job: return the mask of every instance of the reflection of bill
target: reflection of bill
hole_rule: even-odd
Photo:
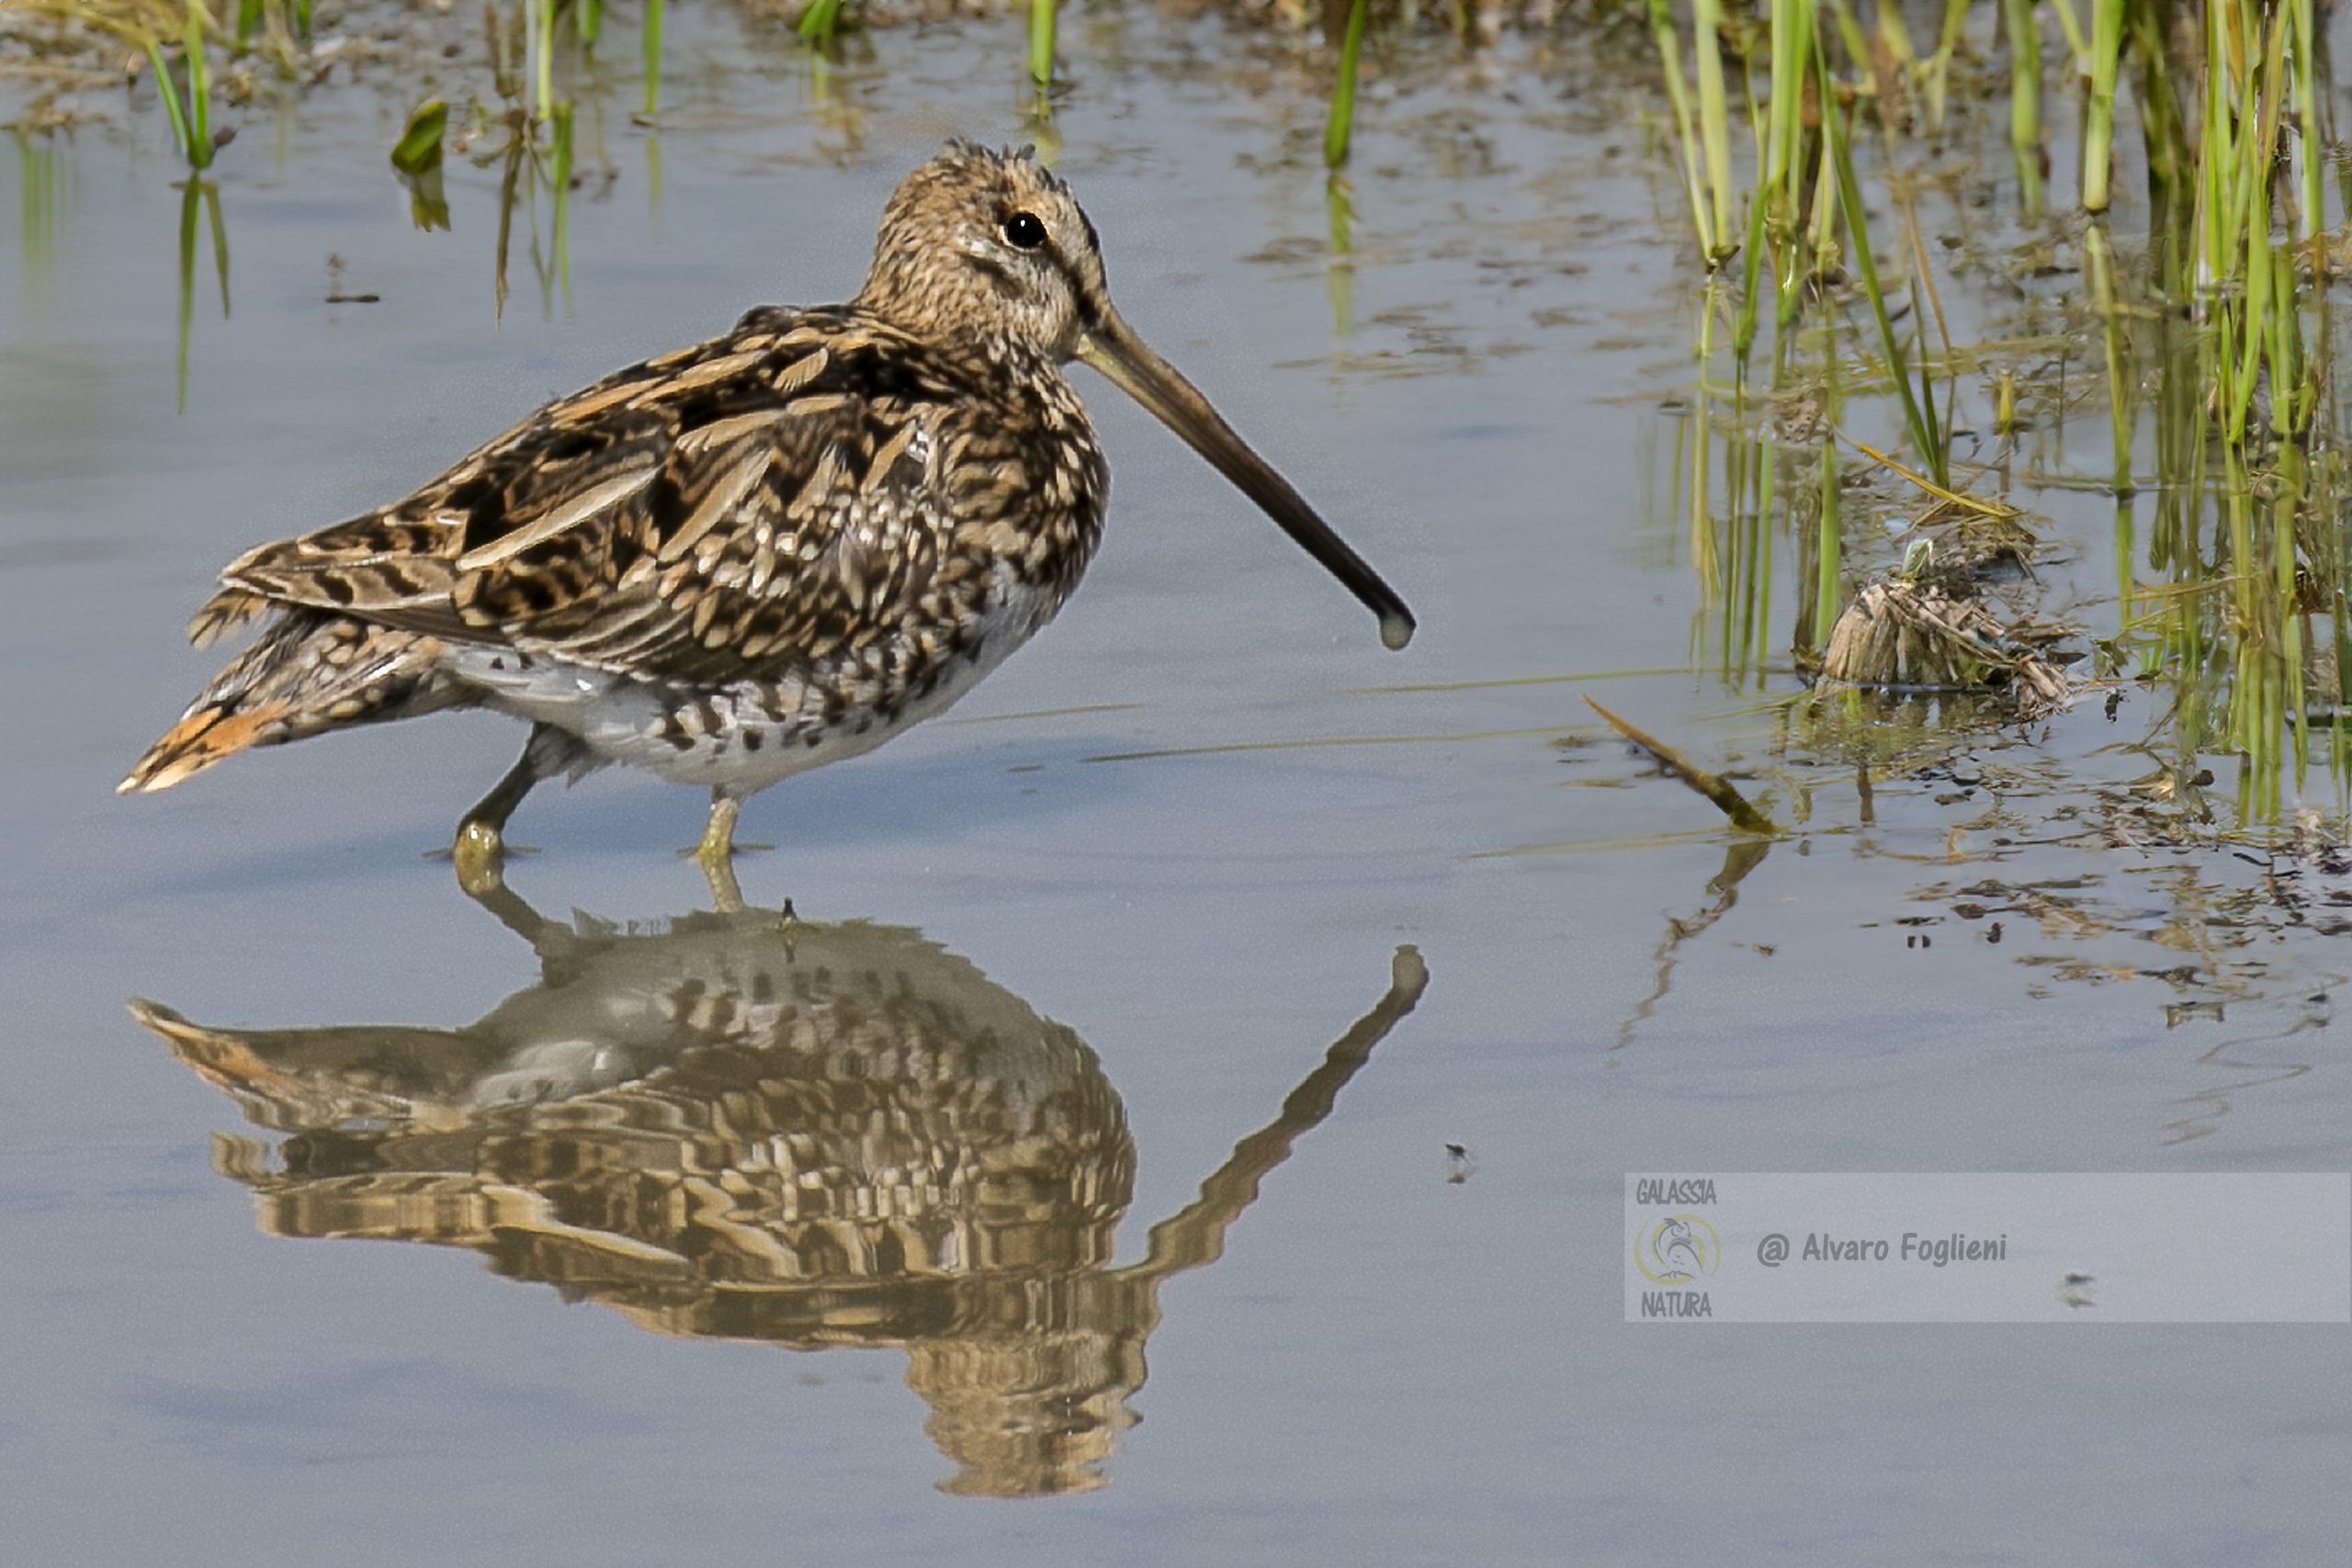
[[[1668,1215],[1645,1230],[1637,1247],[1636,1264],[1641,1273],[1653,1283],[1663,1285],[1683,1285],[1714,1273],[1720,1260],[1720,1242],[1711,1224],[1697,1213]]]
[[[1388,991],[1179,1213],[1152,1229],[1141,1260],[1111,1267],[1114,1235],[1131,1197],[1135,1156],[1121,1101],[1086,1044],[915,931],[859,923],[811,924],[759,913],[687,917],[655,929],[548,921],[501,886],[484,901],[539,952],[542,977],[474,1024],[452,1032],[378,1024],[254,1032],[208,1029],[144,1001],[132,1010],[183,1062],[239,1101],[250,1122],[286,1134],[273,1152],[244,1137],[216,1138],[215,1166],[254,1191],[262,1229],[275,1235],[415,1240],[475,1249],[497,1273],[600,1303],[655,1333],[764,1341],[798,1349],[897,1345],[909,1353],[908,1382],[930,1405],[929,1433],[960,1469],[947,1491],[1028,1495],[1094,1487],[1142,1382],[1160,1280],[1220,1257],[1225,1231],[1423,990],[1427,972],[1411,948],[1396,951]]]

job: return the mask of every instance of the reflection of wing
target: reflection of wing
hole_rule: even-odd
[[[951,550],[956,519],[984,531],[1029,484],[1018,427],[973,428],[954,412],[969,394],[949,362],[861,312],[762,308],[725,335],[619,372],[539,412],[396,506],[250,552],[223,571],[224,591],[197,618],[199,637],[274,604],[310,607],[467,643],[504,647],[642,676],[690,680],[766,673],[871,645],[921,608],[933,625],[977,605],[986,564],[977,552]]]
[[[632,1259],[605,1280],[617,1305],[629,1305],[639,1264],[658,1259],[659,1302],[675,1310],[681,1274],[722,1288],[1100,1262],[1129,1190],[1133,1158],[1119,1105],[1085,1045],[914,932],[864,925],[781,927],[773,916],[696,919],[658,935],[592,937],[555,946],[547,981],[514,995],[475,1024],[447,1033],[389,1027],[243,1032],[203,1029],[149,1003],[133,1010],[184,1060],[238,1098],[262,1125],[311,1134],[274,1184],[275,1220],[300,1231],[305,1188],[332,1186],[334,1230],[356,1229],[352,1208],[370,1180],[385,1177],[387,1234],[414,1235],[415,1218],[401,1200],[414,1178],[537,1189],[566,1220],[545,1241]],[[649,1202],[647,1181],[681,1188],[677,1201]],[[548,1278],[572,1278],[582,1262],[550,1259]],[[471,1219],[442,1239],[480,1246]],[[725,1173],[709,1193],[696,1172]]]
[[[1409,949],[1396,954],[1390,990],[1178,1213],[1154,1228],[1141,1261],[1110,1269],[1114,1232],[1131,1198],[1135,1157],[1119,1100],[1084,1043],[916,932],[856,923],[816,926],[759,914],[694,918],[652,933],[547,922],[510,896],[492,908],[541,951],[545,976],[473,1024],[449,1032],[386,1026],[246,1032],[207,1029],[149,1003],[132,1009],[190,1066],[239,1100],[252,1122],[290,1133],[272,1157],[221,1139],[216,1165],[254,1190],[263,1229],[276,1234],[426,1241],[478,1250],[497,1272],[600,1303],[658,1333],[758,1339],[798,1347],[901,1345],[933,1439],[960,1468],[945,1490],[1025,1495],[1095,1487],[1145,1375],[1144,1342],[1159,1321],[1159,1281],[1218,1257],[1226,1231],[1419,994],[1427,975]]]
[[[772,914],[692,918],[651,935],[545,922],[516,902],[505,918],[541,950],[546,976],[469,1026],[447,1032],[385,1026],[247,1032],[204,1029],[150,1003],[132,1010],[181,1059],[237,1099],[254,1122],[291,1133],[271,1159],[228,1146],[216,1163],[254,1190],[263,1228],[280,1235],[419,1240],[475,1249],[496,1272],[600,1303],[654,1332],[801,1346],[903,1345],[935,1439],[962,1469],[950,1489],[1024,1495],[1094,1486],[1143,1374],[1142,1339],[1157,1318],[1149,1286],[1103,1273],[1133,1185],[1134,1154],[1118,1099],[1083,1043],[914,931],[866,925],[783,924]]]

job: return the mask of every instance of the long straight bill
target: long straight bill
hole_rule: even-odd
[[[1232,430],[1197,389],[1145,344],[1113,312],[1080,340],[1077,355],[1140,403],[1227,477],[1379,618],[1382,641],[1390,650],[1404,649],[1417,626],[1408,607],[1382,578],[1315,513],[1303,498]]]

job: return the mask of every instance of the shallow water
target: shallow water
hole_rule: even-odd
[[[1360,131],[1351,260],[1331,264],[1315,103],[1263,38],[1125,11],[1090,21],[1057,157],[1102,232],[1122,307],[1407,594],[1423,631],[1405,655],[1201,463],[1108,392],[1093,399],[1118,479],[1109,544],[1069,610],[951,717],[754,802],[744,891],[803,925],[697,923],[696,797],[612,773],[526,807],[507,931],[426,857],[518,739],[495,718],[455,717],[251,756],[158,799],[117,800],[110,784],[215,663],[178,636],[216,567],[248,544],[380,502],[551,394],[727,323],[748,303],[847,294],[890,182],[948,131],[1019,141],[1017,23],[884,34],[825,103],[772,40],[747,61],[726,17],[675,18],[657,186],[621,81],[571,215],[568,275],[539,283],[520,232],[503,320],[492,317],[497,171],[451,163],[452,232],[419,233],[382,159],[406,106],[354,89],[251,119],[220,163],[231,311],[200,255],[180,411],[176,193],[153,122],[65,142],[57,221],[0,252],[0,656],[7,669],[9,1090],[0,1097],[5,1506],[12,1561],[616,1562],[729,1556],[1260,1562],[2320,1562],[2342,1546],[2352,1346],[2342,1328],[1759,1327],[1692,1334],[1621,1322],[1621,1182],[1628,1170],[2340,1170],[2352,1104],[2326,998],[2345,969],[2343,876],[2211,848],[2121,847],[2144,718],[2085,703],[2041,736],[1945,741],[1948,761],[1872,779],[1691,655],[1702,591],[1672,501],[1690,302],[1639,80],[1605,59],[1536,73],[1409,72]],[[968,1206],[865,1258],[815,1220],[784,1242],[728,1219],[789,1144],[820,1174],[860,1159],[861,1096],[881,1097],[982,1172]],[[1599,729],[1584,693],[1758,784],[1798,830],[1759,852]],[[797,1042],[796,1066],[643,1086],[715,1013]],[[2083,581],[2111,582],[2109,507],[2047,494]],[[191,1021],[175,1055],[123,1010],[135,996]],[[367,1036],[223,1035],[363,1024]],[[962,1491],[1077,1493],[1001,1506]]]

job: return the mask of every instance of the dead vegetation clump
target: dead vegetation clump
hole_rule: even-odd
[[[1822,659],[1821,679],[1863,687],[1963,690],[2007,687],[2022,718],[2037,717],[2064,705],[2070,684],[2054,646],[2070,634],[2068,627],[2035,619],[2003,620],[1979,597],[1957,595],[1938,581],[1898,576],[1867,585],[1838,617]]]

